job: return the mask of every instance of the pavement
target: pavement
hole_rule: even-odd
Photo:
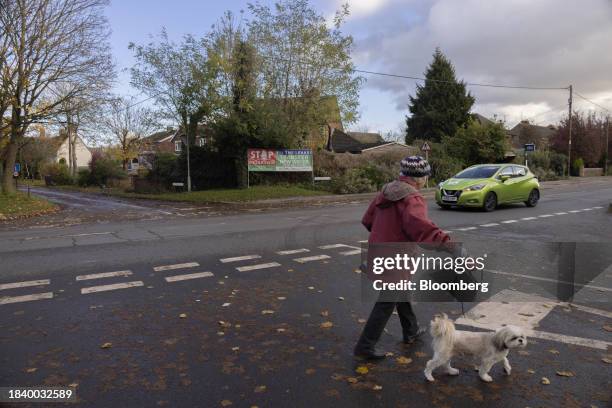
[[[384,362],[373,364],[353,358],[351,352],[372,304],[361,299],[362,276],[359,272],[361,245],[368,235],[359,223],[368,197],[288,209],[255,204],[247,211],[207,214],[150,204],[61,193],[65,208],[75,203],[84,206],[72,214],[95,214],[74,224],[55,219],[38,220],[39,224],[4,224],[0,234],[0,386],[72,386],[78,397],[78,406],[94,407],[195,406],[300,406],[573,407],[609,407],[612,352],[612,272],[608,258],[582,286],[571,303],[527,293],[526,285],[542,282],[524,265],[535,264],[533,250],[511,257],[499,273],[513,283],[508,288],[525,299],[508,302],[502,293],[485,303],[422,302],[414,306],[422,326],[436,313],[445,312],[464,330],[493,330],[505,322],[522,326],[530,335],[527,349],[511,352],[512,375],[506,376],[499,364],[492,369],[493,384],[480,382],[469,358],[458,358],[454,364],[462,373],[455,378],[436,372],[437,382],[428,384],[421,373],[431,353],[429,336],[409,347],[402,345],[398,319],[392,317],[379,346],[390,354]],[[546,183],[538,207],[507,206],[489,214],[471,210],[442,210],[429,201],[429,216],[455,239],[466,243],[487,242],[511,245],[572,241],[588,249],[611,244],[612,216],[607,210],[612,196],[612,178]],[[114,218],[90,207],[109,208],[118,212],[139,212],[143,217]],[[42,406],[21,402],[13,406]]]

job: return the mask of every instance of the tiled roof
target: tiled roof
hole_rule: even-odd
[[[360,141],[354,136],[337,129],[334,129],[329,139],[327,149],[334,152],[339,153],[349,152],[354,153],[359,153],[364,149],[365,149],[385,144],[388,143],[381,139],[379,140],[374,140],[365,143]]]

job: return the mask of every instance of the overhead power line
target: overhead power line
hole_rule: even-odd
[[[603,106],[598,104],[587,98],[578,93],[579,92],[574,91],[575,96],[576,95],[587,102],[588,102],[610,113],[612,113],[612,111]]]

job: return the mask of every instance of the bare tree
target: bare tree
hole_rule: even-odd
[[[136,155],[142,139],[144,137],[155,129],[156,124],[152,110],[146,107],[135,105],[134,98],[123,98],[119,97],[111,100],[102,120],[105,129],[108,133],[108,140],[109,144],[118,145],[121,152],[121,157],[123,168],[126,171],[128,161]]]
[[[43,122],[55,116],[66,102],[85,95],[92,86],[110,82],[114,74],[108,42],[109,31],[104,12],[108,0],[0,0],[0,29],[6,49],[2,65],[2,95],[9,95],[10,104],[5,114],[6,119],[0,124],[0,133],[8,132],[8,143],[6,148],[1,190],[6,193],[14,191],[11,177],[18,147],[28,128],[33,123]],[[68,84],[68,93],[60,89]]]

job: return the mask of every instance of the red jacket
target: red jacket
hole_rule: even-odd
[[[428,218],[427,205],[423,197],[417,190],[409,178],[400,176],[399,180],[386,184],[382,190],[370,204],[368,209],[362,219],[362,223],[370,232],[368,243],[395,242],[406,242],[435,243],[442,244],[450,241],[450,237],[438,227]]]

